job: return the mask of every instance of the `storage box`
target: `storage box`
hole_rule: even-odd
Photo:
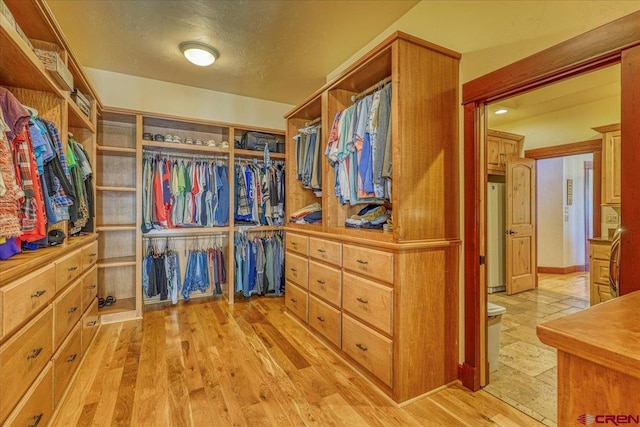
[[[74,82],[73,77],[66,64],[66,52],[59,48],[56,44],[37,40],[32,40],[35,54],[44,64],[46,68],[54,79],[60,86],[64,90],[72,91],[74,87]]]
[[[16,21],[15,28],[17,32],[20,36],[27,44],[31,50],[35,49],[32,43],[23,31]]]
[[[71,97],[78,106],[83,113],[89,117],[91,113],[91,108],[90,103],[86,97],[76,88],[72,93]]]

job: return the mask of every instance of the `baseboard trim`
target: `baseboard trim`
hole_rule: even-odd
[[[458,366],[458,376],[463,386],[467,388],[472,391],[478,391],[480,388],[480,372],[478,368],[473,367],[469,365],[466,362]]]
[[[582,272],[586,271],[586,265],[573,265],[575,266],[559,267],[553,267],[537,266],[537,273],[558,274],[567,274],[577,272]]]

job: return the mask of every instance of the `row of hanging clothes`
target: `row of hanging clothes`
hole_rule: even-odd
[[[219,295],[223,293],[222,288],[227,282],[227,276],[222,237],[210,237],[202,239],[198,237],[185,237],[183,238],[149,238],[147,244],[147,251],[142,263],[142,284],[145,297],[150,298],[159,297],[160,301],[170,300],[175,305],[179,299],[189,300],[192,293],[198,291],[202,294]],[[180,252],[176,246],[176,239],[180,240],[183,247],[186,268],[181,269]]]
[[[144,234],[153,229],[168,229],[175,228],[227,226],[229,219],[229,196],[228,167],[221,158],[193,158],[159,153],[152,151],[145,151],[143,158],[143,171],[142,230]]]
[[[322,154],[321,123],[319,123],[320,119],[316,119],[300,129],[298,129],[298,133],[293,138],[295,142],[296,179],[300,181],[303,188],[312,190],[318,198],[322,195],[322,164],[321,166]]]
[[[279,296],[283,294],[285,277],[284,270],[284,231],[263,231],[251,232],[242,230],[236,234],[234,243],[235,265],[235,291],[242,294],[246,297],[253,295]]]
[[[262,163],[255,159],[236,159],[235,167],[234,194],[234,214],[235,222],[239,224],[264,225],[277,226],[284,225],[285,175],[285,163],[281,161],[270,161],[267,153],[265,153],[265,159]]]
[[[391,199],[392,146],[391,141],[391,85],[389,77],[352,98],[354,104],[336,114],[333,121],[327,143],[325,154],[335,173],[335,194],[342,204],[382,203]]]
[[[49,238],[48,227],[63,221],[69,221],[69,235],[76,235],[83,231],[92,232],[94,214],[93,171],[88,154],[82,145],[74,140],[70,133],[65,148],[55,124],[39,117],[37,110],[22,105],[8,89],[0,87],[0,259],[6,259],[26,249],[33,250],[61,242],[58,235],[54,240]]]

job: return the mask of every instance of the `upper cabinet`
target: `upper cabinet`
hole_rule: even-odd
[[[288,154],[288,226],[321,231],[382,242],[397,243],[420,240],[459,239],[458,210],[458,87],[459,54],[398,31],[360,59],[286,115]],[[382,206],[389,217],[385,227],[352,227],[362,218],[365,207],[371,203]],[[311,204],[322,211],[321,224],[297,224],[291,218]],[[371,134],[378,139],[370,152],[366,151],[367,137],[363,129],[371,123],[358,119],[367,113],[376,118],[386,117]],[[296,136],[312,130],[319,122],[321,130],[319,139],[308,138],[308,145],[299,144],[296,152]],[[313,179],[316,175],[312,165],[322,166],[321,192],[315,191]],[[363,169],[373,168],[373,185],[368,187]],[[307,158],[306,167],[299,169],[292,156],[301,151],[300,162]],[[343,143],[343,135],[351,131],[356,137]],[[378,106],[374,93],[385,91]],[[305,183],[305,173],[312,179]],[[348,118],[338,123],[341,115]],[[371,158],[372,162],[365,162],[364,157]],[[363,102],[374,106],[359,106]],[[337,143],[336,133],[341,135]],[[318,150],[317,140],[322,144]]]
[[[487,157],[486,164],[487,173],[495,175],[505,175],[506,167],[506,160],[508,156],[519,156],[522,146],[524,140],[524,136],[505,132],[497,131],[489,129],[487,132],[486,157]]]
[[[602,201],[602,205],[620,206],[621,202],[621,136],[620,123],[611,125],[593,128],[597,132],[602,133]]]

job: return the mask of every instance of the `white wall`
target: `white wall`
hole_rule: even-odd
[[[551,159],[544,159],[537,162],[537,222],[538,236],[537,262],[539,266],[550,267],[564,267],[564,254],[563,194],[563,188],[561,184],[563,179],[563,158],[553,158]]]
[[[523,146],[524,150],[570,143],[593,139],[601,138],[601,134],[591,128],[621,122],[621,100],[619,95],[609,98],[550,113],[527,118],[522,120],[507,123],[500,126],[492,126],[493,129],[524,135],[525,139]]]
[[[277,129],[285,129],[284,114],[295,106],[291,105],[198,88],[86,67],[84,70],[98,93],[102,103],[106,106],[125,108],[129,109],[230,123]]]
[[[593,154],[584,154],[563,158],[563,188],[564,206],[566,209],[566,216],[564,219],[564,232],[563,253],[564,267],[583,265],[585,264],[585,244],[586,240],[585,227],[585,199],[584,195],[585,185],[584,186],[585,177],[584,162],[593,159]],[[566,184],[568,179],[573,180],[573,200],[571,205],[568,205],[567,197]]]

